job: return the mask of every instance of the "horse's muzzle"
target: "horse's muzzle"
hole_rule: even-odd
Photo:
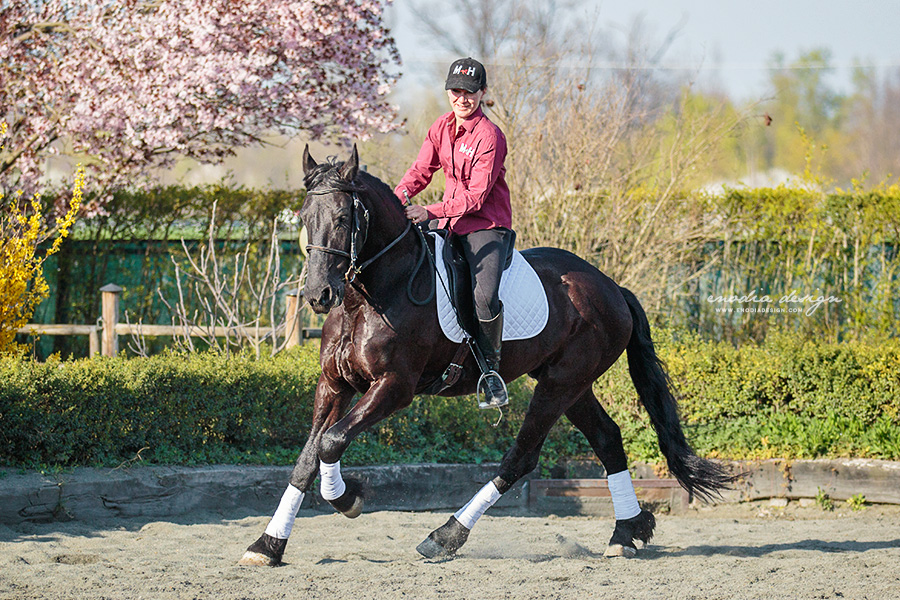
[[[331,285],[325,285],[320,291],[316,292],[308,288],[304,289],[304,295],[313,311],[318,314],[325,314],[342,303],[344,292],[344,285],[335,286]]]

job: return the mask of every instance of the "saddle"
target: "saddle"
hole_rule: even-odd
[[[448,276],[449,294],[451,302],[456,309],[456,315],[457,321],[462,330],[473,339],[478,329],[478,324],[475,318],[474,299],[474,293],[472,287],[471,270],[464,254],[458,237],[447,230],[433,230],[444,239],[442,258]],[[513,250],[517,233],[508,229],[507,237],[506,260],[503,271],[509,269],[513,259]]]
[[[440,280],[435,291],[438,321],[445,336],[450,340],[459,344],[456,355],[442,375],[423,387],[419,393],[435,394],[455,384],[462,371],[462,364],[468,351],[475,353],[475,344],[471,343],[478,327],[474,313],[474,301],[468,265],[461,250],[458,238],[455,243],[446,230],[431,230],[426,238],[435,260],[436,275]],[[549,320],[549,307],[546,292],[538,275],[521,254],[513,249],[515,236],[511,233],[508,242],[507,262],[504,266],[503,280],[500,287],[501,300],[504,304],[504,340],[515,340],[528,339],[541,332]]]

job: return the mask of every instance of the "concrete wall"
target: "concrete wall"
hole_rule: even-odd
[[[25,473],[8,473],[0,479],[0,524],[12,524],[24,521],[79,520],[124,517],[170,517],[198,510],[221,511],[243,509],[251,513],[266,514],[273,512],[289,480],[291,467],[239,466],[194,467],[136,467],[125,470],[80,468],[57,474]],[[344,477],[360,479],[365,486],[366,510],[455,510],[468,502],[477,490],[496,475],[497,465],[445,465],[423,464],[349,468],[343,469]],[[524,480],[503,496],[496,506],[524,506],[528,500],[523,490]],[[304,500],[303,507],[333,510],[319,497],[317,489]]]
[[[24,521],[79,520],[125,517],[166,518],[199,510],[220,511],[239,510],[262,515],[273,512],[288,482],[291,467],[211,466],[207,467],[137,467],[116,470],[81,468],[56,474],[0,472],[0,524],[16,524]],[[733,463],[746,476],[723,500],[730,502],[778,497],[791,499],[814,498],[820,488],[834,500],[843,500],[862,493],[869,502],[900,504],[900,461],[853,460],[791,461],[777,460]],[[479,488],[495,476],[497,464],[451,465],[424,464],[346,468],[343,475],[361,480],[366,486],[366,510],[454,510],[466,504]],[[537,476],[533,474],[504,495],[496,506],[526,509],[542,512],[612,514],[607,498],[559,498],[544,500],[534,493],[529,505],[529,481]],[[572,468],[552,475],[561,478],[600,477],[603,473],[596,466],[573,464]],[[313,491],[304,501],[304,507],[331,510]],[[632,470],[636,478],[655,479],[652,467],[638,465]]]

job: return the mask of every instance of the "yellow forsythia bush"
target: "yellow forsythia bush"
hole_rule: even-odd
[[[28,322],[38,304],[50,294],[42,269],[45,260],[58,251],[63,240],[67,237],[74,222],[82,199],[85,175],[83,167],[79,165],[76,171],[75,184],[72,200],[66,214],[58,218],[53,228],[49,228],[45,222],[37,194],[29,201],[22,201],[22,191],[17,192],[7,203],[0,191],[0,269],[0,354],[10,353],[15,347],[14,337],[17,330]],[[55,235],[53,242],[47,252],[39,253],[39,245]],[[0,121],[0,139],[6,138],[7,124]]]

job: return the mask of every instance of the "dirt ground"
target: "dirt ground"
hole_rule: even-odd
[[[269,517],[199,513],[166,521],[124,520],[115,522],[28,524],[14,528],[0,527],[0,598],[5,599],[320,599],[580,599],[800,599],[839,598],[883,600],[900,597],[900,506],[871,506],[854,513],[841,504],[832,513],[813,507],[774,508],[763,502],[694,509],[677,516],[659,515],[655,539],[633,559],[602,557],[614,524],[611,519],[507,514],[493,510],[481,520],[455,559],[427,560],[417,554],[414,547],[449,516],[444,513],[373,512],[352,521],[337,515],[302,510],[284,558],[286,565],[275,568],[238,567],[235,562],[263,530]]]

